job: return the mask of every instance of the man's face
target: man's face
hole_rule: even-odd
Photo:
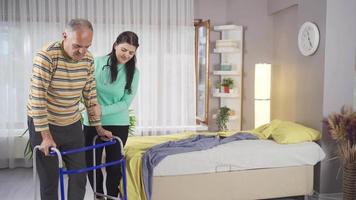
[[[63,47],[66,54],[74,60],[78,61],[82,59],[85,55],[88,49],[91,45],[92,40],[93,36],[93,32],[88,28],[83,27],[71,32],[67,32],[67,31],[63,33]]]

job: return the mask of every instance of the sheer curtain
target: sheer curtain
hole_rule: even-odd
[[[61,34],[67,21],[73,18],[88,18],[94,25],[94,37],[93,44],[90,50],[94,56],[104,55],[110,52],[113,43],[120,32],[128,30],[136,32],[140,39],[140,46],[137,53],[137,65],[140,72],[140,82],[138,92],[132,106],[135,112],[137,120],[137,135],[145,135],[165,134],[180,131],[195,129],[195,84],[194,51],[193,0],[0,0],[0,91],[1,95],[0,106],[0,167],[23,165],[23,161],[17,164],[17,158],[22,150],[20,146],[21,141],[18,137],[26,128],[26,106],[30,76],[32,67],[32,57],[39,48],[47,42],[61,39]]]

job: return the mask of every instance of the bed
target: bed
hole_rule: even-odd
[[[272,140],[242,140],[226,143],[206,150],[189,152],[171,155],[164,158],[153,170],[151,197],[152,200],[179,200],[183,199],[188,200],[210,200],[222,199],[226,200],[249,199],[261,199],[294,196],[308,195],[313,193],[313,176],[314,166],[326,156],[319,145],[313,142],[306,142],[285,145],[279,144]],[[129,199],[144,200],[146,199],[138,189],[143,186],[141,176],[143,174],[136,169],[143,164],[140,161],[145,151],[154,145],[169,141],[180,140],[182,135],[178,138],[171,135],[160,137],[160,136],[136,138],[128,141],[127,155],[128,182],[131,182],[134,175],[139,174],[135,183],[129,183]],[[183,134],[185,139],[196,134]],[[146,143],[140,149],[140,142]],[[136,153],[132,153],[134,148]]]
[[[312,142],[308,142],[297,144],[281,145],[271,140],[243,140],[226,144],[207,150],[173,155],[169,156],[159,163],[154,170],[153,183],[152,200],[162,200],[166,199],[175,200],[181,199],[190,200],[196,200],[200,199],[209,200],[224,199],[224,200],[247,199],[261,199],[294,196],[308,195],[313,193],[313,177],[314,165],[326,156],[317,143]],[[197,163],[201,163],[200,167]]]

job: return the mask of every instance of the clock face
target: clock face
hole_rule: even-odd
[[[301,27],[299,31],[298,38],[298,46],[301,53],[306,56],[312,55],[317,50],[319,43],[319,31],[317,27],[314,23],[310,22],[305,22]]]

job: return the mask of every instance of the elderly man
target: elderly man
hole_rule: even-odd
[[[37,159],[37,166],[40,182],[41,199],[46,200],[54,200],[58,199],[58,163],[56,157],[48,156],[50,147],[56,147],[62,151],[84,147],[84,137],[82,131],[81,117],[78,107],[80,98],[83,97],[85,106],[91,111],[90,123],[97,127],[98,133],[102,135],[110,134],[110,132],[103,129],[100,125],[100,109],[97,104],[93,62],[93,58],[88,49],[92,43],[93,33],[93,29],[91,24],[88,20],[82,19],[73,19],[67,25],[62,40],[50,43],[44,46],[34,57],[29,99],[27,107],[28,113],[28,123],[32,147],[39,144],[41,152],[38,152]],[[84,198],[86,182],[86,174],[75,174],[69,176],[68,191],[68,200],[79,200]],[[67,169],[77,169],[85,167],[85,158],[84,153],[70,154],[63,157]]]

